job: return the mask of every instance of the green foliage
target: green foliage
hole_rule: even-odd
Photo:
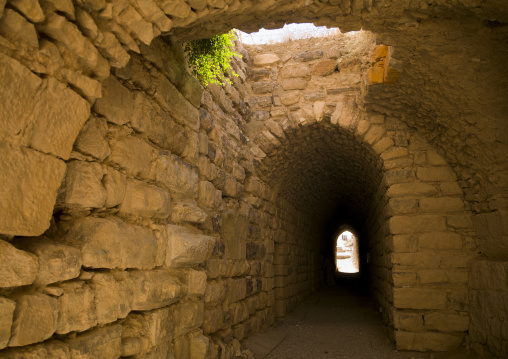
[[[234,56],[241,57],[234,49],[234,41],[237,38],[233,29],[229,33],[221,35],[215,35],[209,39],[194,40],[185,44],[184,49],[188,56],[188,60],[196,77],[202,82],[205,87],[209,84],[216,83],[222,86],[226,84],[231,84],[230,80],[223,75],[231,68],[231,60]],[[235,77],[239,75],[231,71]]]

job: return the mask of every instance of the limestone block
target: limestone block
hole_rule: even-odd
[[[124,199],[119,208],[119,214],[124,215],[139,216],[139,217],[163,219],[169,217],[171,209],[170,199],[170,195],[168,190],[136,180],[127,180]]]
[[[24,17],[20,15],[15,11],[8,9],[6,9],[2,18],[2,22],[0,24],[0,34],[7,38],[38,49],[39,43],[36,30],[33,24],[27,21]]]
[[[150,169],[150,173],[149,177],[155,180],[170,190],[172,194],[182,195],[184,197],[192,199],[197,198],[198,192],[198,173],[195,167],[186,163],[179,158],[167,152],[163,152],[161,151],[158,157],[153,162]]]
[[[75,20],[75,10],[71,0],[44,0],[43,3],[47,12],[49,10],[57,12],[56,11],[63,13],[72,20]]]
[[[396,253],[414,252],[418,252],[418,236],[411,234],[404,234],[400,235],[394,235],[392,238],[393,246],[392,250]]]
[[[13,298],[16,302],[9,346],[21,346],[39,342],[47,339],[53,335],[57,328],[59,305],[58,300],[43,294],[42,293],[29,293],[19,294]]]
[[[402,311],[393,308],[392,312],[393,320],[393,324],[395,329],[411,331],[423,331],[423,317],[421,313],[417,313]]]
[[[198,109],[187,100],[167,78],[159,75],[157,88],[155,94],[154,93],[155,98],[162,108],[170,113],[180,124],[189,126],[193,131],[199,131],[199,127],[200,113]]]
[[[427,232],[431,230],[436,231],[442,231],[446,229],[445,217],[440,215],[417,215],[415,216],[395,216],[390,218],[389,221],[390,230],[392,234],[403,234],[408,233]]]
[[[128,272],[120,271],[121,272],[103,273],[95,273],[90,283],[94,291],[94,305],[98,324],[105,324],[113,322],[120,318],[125,318],[131,310],[131,305],[134,288],[134,284]]]
[[[312,75],[317,76],[327,76],[332,74],[337,68],[337,61],[333,59],[326,59],[320,61],[313,66],[312,71]]]
[[[29,20],[36,23],[44,20],[44,12],[40,6],[38,1],[22,0],[10,0],[9,3]]]
[[[440,197],[438,198],[422,198],[419,204],[420,210],[424,212],[431,212],[435,213],[444,212],[459,212],[464,210],[464,203],[461,197]]]
[[[201,181],[199,182],[198,193],[198,204],[203,207],[211,209],[214,208],[215,200],[215,194],[216,190],[212,183],[208,181]]]
[[[420,182],[413,182],[411,183],[400,183],[394,184],[389,187],[387,191],[387,196],[390,197],[410,196],[425,195],[434,195],[438,193],[437,187],[431,184],[424,183]]]
[[[157,269],[152,271],[146,271],[134,270],[130,272],[133,283],[132,310],[150,310],[166,306],[178,300],[182,293],[182,286],[176,277],[174,277],[170,271],[163,269]]]
[[[256,55],[253,60],[254,67],[255,66],[266,66],[275,65],[280,62],[280,58],[277,55],[273,54],[259,54],[261,55]]]
[[[222,213],[222,225],[220,229],[220,234],[226,246],[226,257],[229,259],[235,259],[244,260],[246,257],[246,242],[248,230],[248,221],[246,217],[234,211],[227,211]]]
[[[268,82],[262,81],[260,82],[256,82],[252,84],[252,89],[255,94],[261,94],[272,93],[276,87],[277,86],[277,82]]]
[[[90,286],[81,281],[74,282],[69,282],[60,284],[59,287],[63,289],[63,295],[59,296],[58,298],[60,309],[58,317],[58,323],[56,331],[57,334],[65,334],[74,331],[82,332],[97,325],[97,321],[94,303],[94,292]]]
[[[109,76],[102,84],[103,91],[102,98],[96,100],[92,110],[105,117],[110,122],[118,125],[122,125],[130,121],[134,107],[133,94],[125,87],[113,76]]]
[[[134,356],[140,354],[146,350],[149,345],[147,338],[131,337],[125,337],[122,332],[121,351],[123,357],[128,356],[126,357]],[[121,324],[125,325],[125,321]],[[125,326],[122,327],[125,328]]]
[[[187,288],[186,292],[187,296],[200,296],[204,295],[207,287],[207,277],[206,272],[202,270],[188,269],[181,269],[177,270],[173,270],[171,273],[181,281]]]
[[[222,301],[226,294],[227,286],[226,282],[222,281],[210,281],[207,285],[204,295],[204,299],[206,307],[213,307],[219,305],[221,301]]]
[[[82,263],[81,253],[78,249],[41,237],[43,238],[20,238],[14,241],[16,247],[29,252],[37,256],[39,265],[38,273],[33,285],[44,285],[67,280],[79,277]]]
[[[315,118],[316,122],[321,122],[323,119],[324,114],[326,107],[326,102],[322,101],[318,101],[313,104],[313,111]]]
[[[396,346],[398,350],[430,351],[450,351],[458,348],[462,342],[462,336],[459,336],[441,333],[431,332],[418,332],[416,333],[397,330],[395,333]]]
[[[192,8],[198,11],[203,10],[207,5],[207,0],[189,0],[187,1]]]
[[[84,154],[93,156],[101,161],[105,159],[110,153],[109,146],[106,137],[108,130],[107,123],[103,120],[93,117],[85,123],[74,144],[74,148],[78,151]]]
[[[456,180],[456,176],[452,169],[446,166],[447,167],[419,167],[417,170],[417,176],[419,180],[426,181],[452,181]]]
[[[0,351],[0,359],[40,359],[42,358],[47,359],[71,359],[69,348],[65,344],[59,341],[55,340],[51,340],[40,344],[22,347],[10,348]]]
[[[17,249],[11,244],[0,239],[0,287],[12,287],[16,286],[29,285],[33,283],[37,276],[39,266],[37,257],[30,253]]]
[[[209,342],[209,338],[203,335],[202,331],[198,331],[190,334],[189,336],[189,340],[190,354],[189,359],[208,359]]]
[[[415,272],[409,271],[393,271],[392,274],[393,282],[394,286],[399,287],[409,286],[413,286],[418,283],[417,282],[417,275]]]
[[[258,81],[269,76],[271,74],[270,73],[267,69],[259,68],[247,68],[247,73],[248,79],[254,81]]]
[[[293,91],[289,92],[285,92],[281,94],[280,95],[281,102],[286,106],[289,106],[294,104],[298,102],[300,98],[300,92],[298,91]]]
[[[166,265],[172,267],[181,267],[204,263],[207,257],[210,248],[214,241],[212,237],[200,234],[189,228],[171,225],[167,225],[166,228],[166,235],[168,246],[166,261]]]
[[[394,302],[394,307],[398,308],[419,309],[445,309],[447,301],[447,296],[445,291],[441,290],[426,288],[393,288]]]
[[[69,347],[71,353],[71,357],[91,359],[95,358],[108,359],[115,359],[121,356],[121,345],[122,325],[117,324],[107,326],[93,329],[84,333],[80,334],[73,338],[65,340],[65,342]]]
[[[171,219],[173,223],[181,223],[185,222],[194,223],[204,223],[208,216],[197,204],[194,200],[189,200],[187,201],[181,201],[173,203],[171,211]]]
[[[450,314],[435,312],[424,315],[425,328],[432,330],[448,332],[463,332],[468,330],[469,324],[469,316],[462,315],[458,314]]]
[[[103,32],[102,41],[97,42],[97,46],[101,51],[101,52],[110,62],[111,66],[118,68],[124,68],[128,63],[130,59],[130,55],[124,49],[121,44],[112,32],[107,31]]]
[[[196,302],[192,301],[190,302],[185,302],[176,304],[170,307],[173,313],[174,323],[174,336],[178,337],[199,328],[202,324],[204,319],[204,304],[200,301]]]
[[[433,232],[429,233],[426,233],[419,235],[419,248],[440,249],[461,249],[463,245],[462,242],[462,237],[460,234],[452,232]]]
[[[14,311],[16,306],[15,302],[9,299],[0,296],[0,318],[2,319],[0,322],[0,350],[6,347],[9,341],[11,334],[11,328],[13,320]]]
[[[508,262],[504,261],[475,260],[469,263],[468,267],[469,277],[469,286],[471,289],[497,291],[503,292],[508,290]]]
[[[279,75],[282,79],[303,78],[309,78],[310,76],[310,70],[308,66],[304,64],[298,63],[297,64],[293,64],[284,66],[281,70]]]
[[[418,199],[414,198],[391,198],[388,202],[387,210],[393,215],[398,214],[406,214],[413,213],[417,212],[418,208],[418,203],[419,203]]]
[[[392,261],[394,265],[398,265],[410,267],[416,267],[437,268],[442,264],[441,257],[433,251],[422,251],[414,253],[392,253]]]
[[[210,334],[214,333],[223,328],[224,324],[224,314],[220,306],[210,309],[206,309],[204,312],[204,319],[202,327],[205,334]]]
[[[102,184],[103,173],[102,166],[98,163],[94,162],[72,161],[67,164],[67,169],[66,174],[58,200],[59,205],[72,208],[76,207],[81,208],[100,208],[104,206],[106,199],[106,190]]]
[[[102,97],[102,87],[100,82],[89,77],[83,75],[79,72],[66,69],[62,69],[62,74],[65,80],[72,86],[75,91],[90,102],[92,103],[98,98]]]
[[[157,25],[160,30],[164,32],[169,31],[172,27],[172,22],[161,10],[154,1],[150,0],[135,0],[136,10],[138,10],[141,15],[149,21]]]
[[[137,268],[146,269],[153,268],[155,264],[157,245],[156,237],[152,231],[143,227],[133,225],[129,225],[115,219],[96,218],[89,217],[78,219],[70,224],[70,228],[61,239],[66,243],[81,250],[83,261],[83,266],[94,268]]]
[[[123,328],[122,339],[122,344],[129,339],[131,341],[136,338],[141,340],[140,350],[136,354],[146,350],[148,346],[158,346],[165,343],[171,343],[174,337],[174,323],[173,312],[170,307],[168,307],[140,313],[131,313],[122,324]]]
[[[38,28],[42,33],[59,42],[70,52],[78,57],[84,64],[87,68],[91,69],[97,79],[106,79],[109,75],[109,65],[106,59],[101,55],[97,49],[81,32],[76,25],[66,20],[66,18],[55,13],[50,13],[43,24]]]
[[[178,88],[184,97],[192,104],[197,108],[200,106],[203,92],[203,88],[201,84],[195,77],[190,75],[185,72],[182,80],[178,83]]]
[[[46,80],[42,80],[18,62],[4,55],[0,55],[0,77],[4,85],[0,89],[0,112],[5,114],[2,128],[0,132],[0,140],[17,137],[21,137],[22,143],[45,153],[56,155],[64,159],[68,159],[74,141],[81,128],[89,115],[89,104],[74,92],[61,83],[51,77]],[[39,101],[32,100],[37,97]]]
[[[244,278],[240,278],[236,279],[232,278],[229,278],[227,284],[228,282],[228,298],[230,303],[233,303],[242,300],[246,297],[246,279]]]
[[[138,39],[147,45],[149,45],[154,37],[154,31],[153,33],[152,23],[145,20],[143,18],[136,10],[133,6],[127,5],[116,17],[114,14],[114,18],[117,22],[131,33],[131,35]]]
[[[154,150],[154,148],[140,138],[129,136],[129,137],[116,141],[111,144],[111,154],[109,159],[113,162],[116,163],[129,174],[136,176],[146,177],[149,172]]]
[[[109,208],[114,207],[122,203],[125,195],[126,185],[126,178],[125,174],[110,167],[108,167],[107,172],[103,178],[103,181],[102,181],[106,191],[106,196],[105,207]]]
[[[306,80],[297,78],[298,79],[290,79],[282,80],[280,83],[281,87],[286,91],[293,90],[302,90],[306,88],[307,86],[307,82]]]
[[[185,18],[189,15],[191,11],[191,7],[183,0],[157,0],[158,4],[161,8],[167,15],[174,16],[180,18]]]
[[[151,101],[143,95],[137,93],[135,96],[134,112],[131,120],[132,126],[137,131],[146,133],[149,139],[154,143],[163,148],[168,149],[173,153],[177,155],[181,155],[185,149],[188,141],[188,135],[183,126],[176,123],[166,112],[161,110],[159,106]]]
[[[306,62],[318,59],[323,57],[324,54],[323,51],[318,50],[318,51],[307,52],[295,54],[292,59],[299,60]]]

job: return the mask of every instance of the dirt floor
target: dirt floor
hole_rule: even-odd
[[[394,343],[390,341],[386,327],[382,323],[380,315],[375,311],[369,297],[356,292],[349,286],[344,285],[317,292],[299,308],[282,319],[277,319],[276,324],[265,332],[250,337],[242,342],[242,348],[252,351],[256,359],[327,359],[342,358],[354,359],[358,358],[381,359],[395,358],[406,359],[470,359],[481,358],[463,350],[452,353],[426,353],[402,351],[396,350]]]

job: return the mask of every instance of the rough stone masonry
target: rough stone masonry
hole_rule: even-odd
[[[276,1],[218,0],[0,0],[0,358],[241,358],[241,340],[285,315],[321,284],[321,256],[327,244],[322,224],[336,214],[357,228],[370,259],[368,270],[372,294],[399,349],[442,352],[464,346],[482,354],[508,358],[508,148],[507,109],[508,5],[501,1],[383,0]],[[339,27],[343,32],[362,29],[371,31],[276,46],[246,47],[232,65],[240,77],[231,76],[232,85],[203,87],[189,74],[180,42],[224,32],[233,27],[248,31],[283,25],[287,20]]]

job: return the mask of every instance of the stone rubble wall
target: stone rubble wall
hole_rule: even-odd
[[[453,171],[442,157],[425,141],[395,118],[365,111],[362,107],[362,99],[371,84],[382,81],[372,69],[387,55],[388,47],[381,45],[363,54],[349,54],[338,40],[308,40],[303,53],[298,45],[249,47],[252,67],[247,71],[252,82],[253,121],[248,124],[249,132],[259,148],[254,151],[261,163],[259,175],[310,219],[321,214],[320,208],[328,206],[327,195],[334,201],[347,200],[350,194],[365,215],[366,241],[370,258],[371,290],[387,323],[391,324],[398,349],[409,350],[448,350],[462,345],[469,325],[467,262],[476,256],[471,214],[464,201],[464,194]],[[308,151],[306,140],[293,141],[300,131],[315,144],[316,152]],[[289,279],[288,274],[275,272],[276,287]],[[330,163],[326,157],[330,148],[335,157]],[[322,179],[335,171],[337,175],[327,182]],[[311,184],[316,188],[306,193],[303,188]],[[326,136],[332,133],[336,142],[332,144]],[[311,197],[322,192],[326,195],[315,200]],[[323,186],[327,188],[339,187],[343,189],[323,191]],[[346,178],[345,183],[335,181],[341,177]],[[303,153],[298,151],[297,146],[304,147]]]

